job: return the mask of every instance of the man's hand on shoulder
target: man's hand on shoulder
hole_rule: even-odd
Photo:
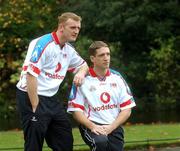
[[[76,74],[74,77],[73,82],[76,86],[81,86],[84,80],[85,76],[83,73],[79,72],[77,73]]]
[[[78,71],[75,75],[73,81],[73,83],[77,86],[81,86],[87,73],[88,73],[89,68],[86,62]]]

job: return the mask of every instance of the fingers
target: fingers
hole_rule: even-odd
[[[102,125],[103,128],[106,134],[106,135],[110,134],[113,130],[111,126],[112,125]]]
[[[77,86],[81,86],[82,82],[82,79],[77,77],[74,77],[73,83]]]
[[[91,131],[97,135],[101,135],[100,134],[98,131],[94,130]]]
[[[82,76],[78,74],[74,76],[73,83],[77,86],[81,86],[83,82],[84,78],[84,76]]]
[[[104,126],[96,125],[91,131],[97,135],[107,135],[107,134],[104,128],[102,127]]]

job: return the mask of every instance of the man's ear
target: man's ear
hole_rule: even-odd
[[[90,58],[90,59],[93,64],[94,60],[94,56],[91,55]]]
[[[64,27],[63,24],[64,23],[60,23],[58,26],[58,30],[62,32]]]

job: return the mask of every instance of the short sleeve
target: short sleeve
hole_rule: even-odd
[[[74,52],[70,61],[69,68],[68,66],[68,71],[75,73],[76,73],[79,68],[83,65],[84,65],[85,62],[79,54],[75,51]]]
[[[123,78],[121,78],[121,86],[120,101],[121,99],[120,104],[120,109],[122,110],[134,107],[135,106],[136,106],[135,102],[130,89],[129,87]]]
[[[74,84],[71,89],[71,90],[68,103],[68,107],[67,112],[79,111],[83,112],[85,108],[84,105],[84,97],[81,91],[80,87],[76,87]]]
[[[29,46],[28,51],[29,52],[28,57],[29,64],[28,65],[27,72],[28,72],[37,77],[40,73],[42,68],[45,63],[46,53],[48,51],[44,51],[48,49],[48,45],[53,41],[52,38],[53,37],[49,34],[47,35],[45,35],[37,39],[32,41]]]

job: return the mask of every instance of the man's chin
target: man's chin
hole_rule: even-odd
[[[105,70],[109,69],[109,66],[105,66],[104,68]]]
[[[75,42],[77,38],[72,38],[68,40],[70,41],[68,42]]]
[[[109,68],[109,64],[107,65],[105,65],[104,68],[108,69]]]

